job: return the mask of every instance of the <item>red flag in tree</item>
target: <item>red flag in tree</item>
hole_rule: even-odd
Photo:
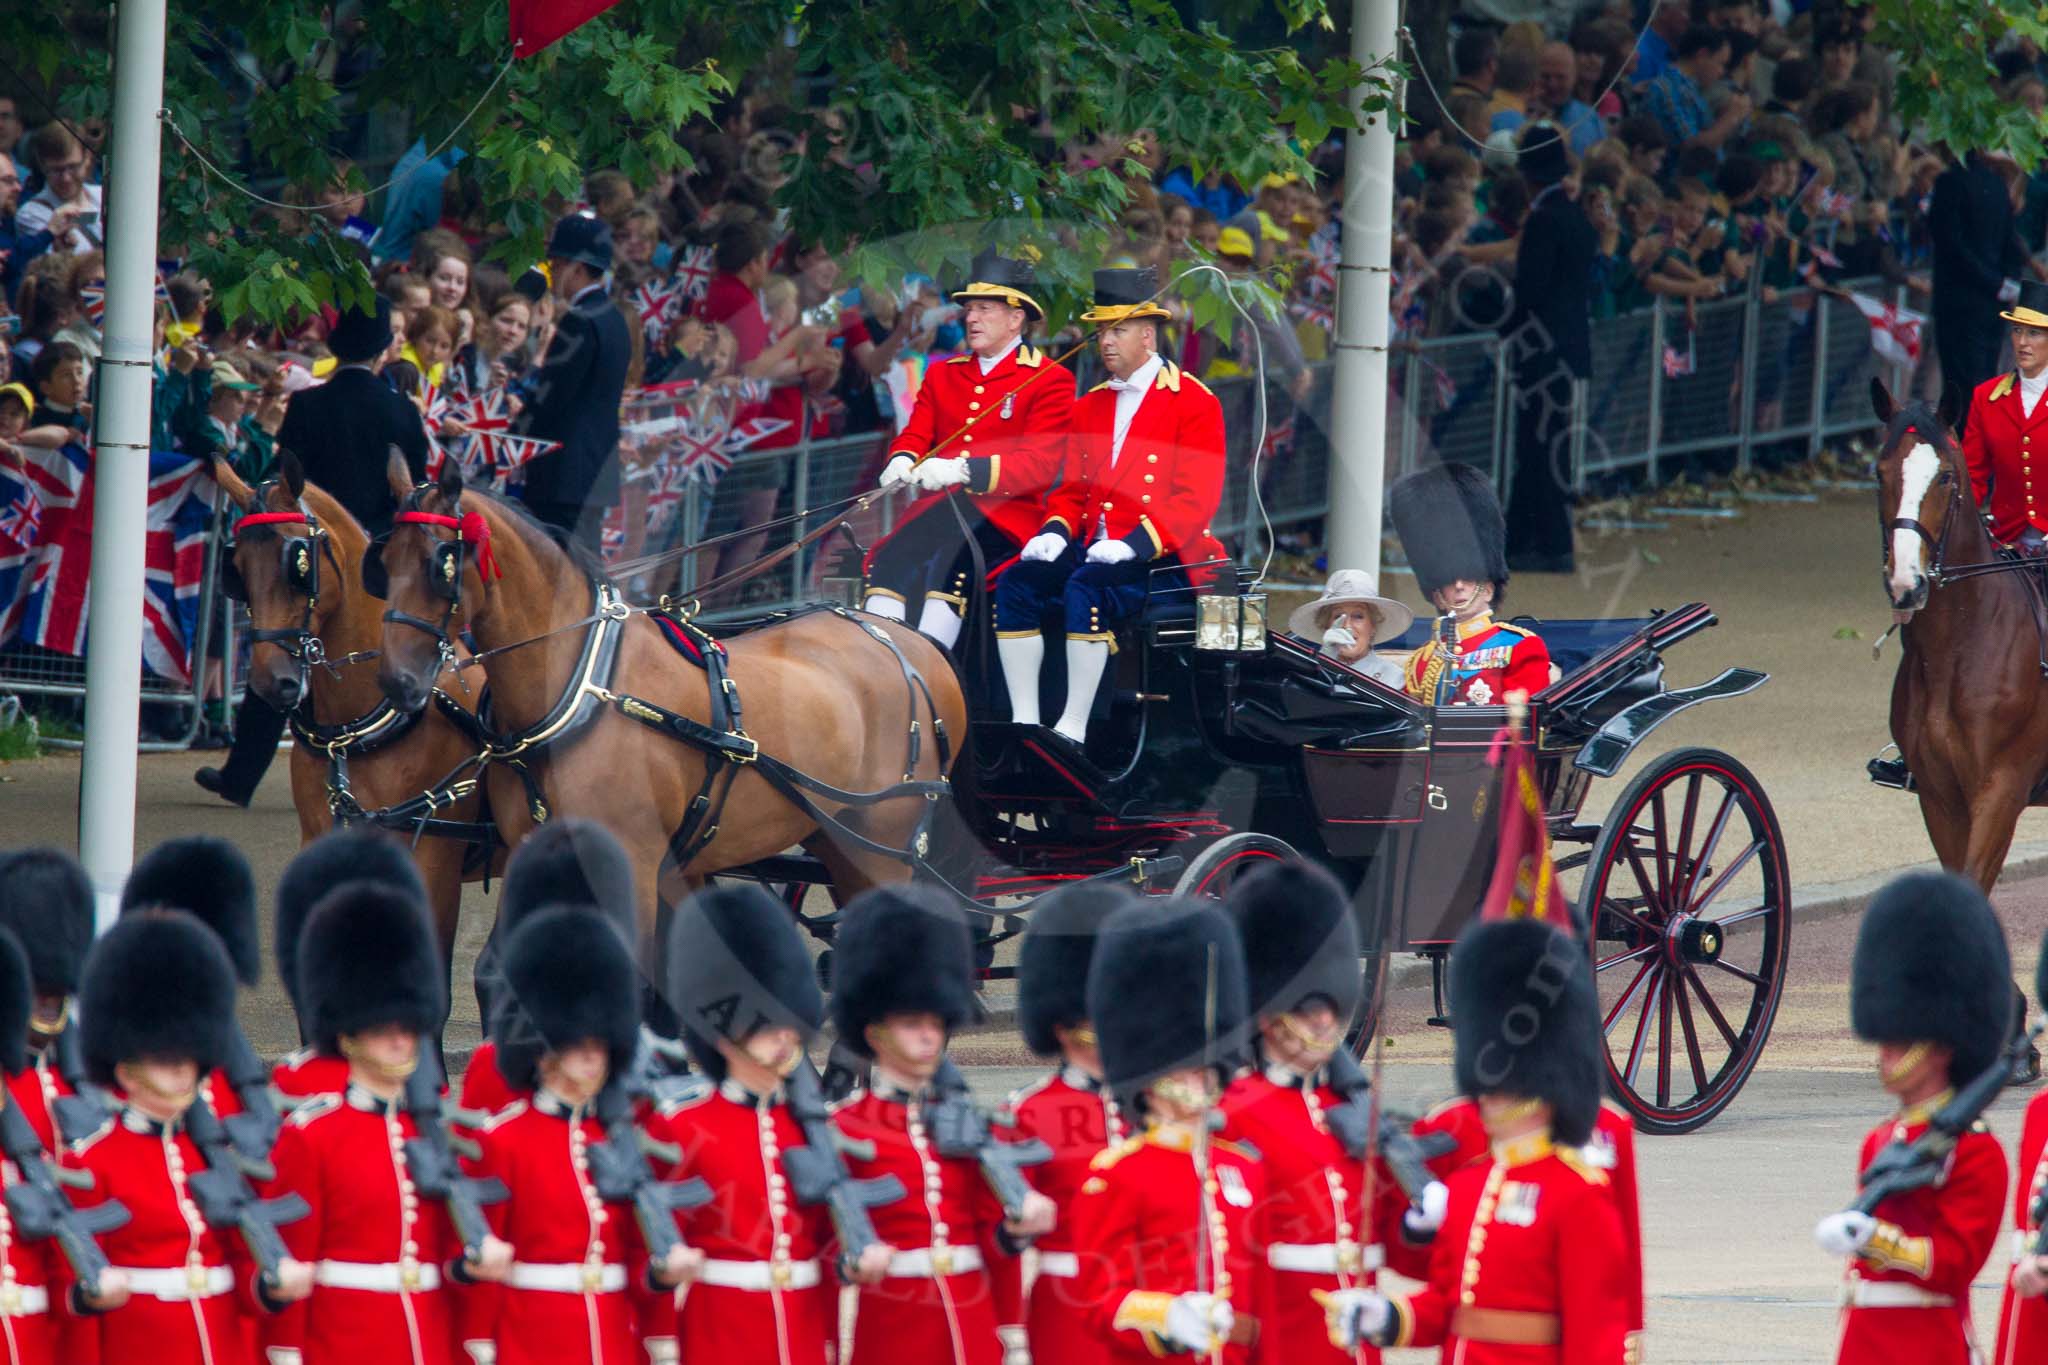
[[[1533,759],[1522,734],[1527,712],[1526,697],[1519,693],[1510,695],[1508,720],[1495,740],[1489,762],[1500,770],[1500,811],[1495,869],[1482,905],[1481,918],[1488,920],[1528,917],[1548,921],[1569,932],[1574,922],[1560,889],[1548,842],[1543,794],[1536,779]]]
[[[509,0],[509,29],[515,57],[530,57],[615,4],[618,0]]]

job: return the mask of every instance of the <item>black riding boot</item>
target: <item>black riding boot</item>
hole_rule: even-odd
[[[237,714],[232,747],[223,768],[201,768],[194,775],[195,781],[203,788],[238,806],[247,807],[275,755],[286,724],[286,716],[251,693],[246,697]]]

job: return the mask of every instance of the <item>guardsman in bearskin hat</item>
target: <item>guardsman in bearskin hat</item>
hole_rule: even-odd
[[[964,304],[968,354],[929,367],[906,425],[896,437],[879,485],[912,484],[929,494],[915,502],[866,559],[864,610],[891,620],[914,620],[918,630],[950,648],[959,636],[976,566],[948,496],[956,486],[968,494],[958,505],[989,574],[1011,559],[1041,521],[1046,494],[1060,470],[1060,447],[1074,402],[1075,376],[1023,340],[1030,327],[1043,321],[1044,310],[1033,296],[1034,266],[987,249],[974,258],[971,282],[953,297]]]
[[[1447,1212],[1435,1238],[1425,1288],[1409,1296],[1356,1288],[1323,1295],[1332,1340],[1348,1349],[1363,1339],[1383,1347],[1434,1346],[1465,1365],[1621,1365],[1630,1355],[1625,1286],[1628,1253],[1604,1171],[1585,1162],[1578,1149],[1594,1132],[1606,1066],[1590,958],[1576,938],[1541,920],[1519,918],[1478,922],[1466,930],[1451,953],[1457,1085],[1477,1103],[1491,1142],[1490,1158],[1455,1171],[1447,1181]]]
[[[1086,997],[1088,972],[1097,936],[1110,915],[1131,902],[1132,894],[1119,884],[1087,883],[1056,891],[1032,911],[1017,959],[1018,1023],[1024,1042],[1035,1054],[1059,1062],[1054,1072],[1009,1097],[1008,1126],[1017,1138],[1039,1138],[1053,1149],[1052,1159],[1025,1171],[1030,1184],[1053,1201],[1059,1211],[1054,1227],[1036,1242],[1037,1270],[1025,1321],[1031,1359],[1090,1365],[1106,1360],[1106,1346],[1090,1319],[1089,1305],[1082,1299],[1072,1211],[1096,1155],[1130,1135],[1134,1125],[1107,1084]]]
[[[1211,1132],[1224,1081],[1244,1059],[1248,1026],[1244,958],[1234,925],[1213,901],[1137,903],[1118,911],[1102,929],[1090,967],[1086,996],[1108,1082],[1124,1099],[1141,1130],[1098,1154],[1074,1207],[1082,1292],[1111,1362],[1144,1362],[1166,1353],[1187,1353],[1212,1365],[1244,1365],[1271,1312],[1273,1280],[1260,1228],[1266,1180],[1258,1152]]]
[[[475,981],[481,1015],[488,1020],[493,1014],[492,983],[501,978],[503,944],[531,914],[548,907],[573,905],[591,908],[608,921],[629,947],[638,941],[635,883],[631,861],[617,838],[597,822],[576,818],[557,818],[536,829],[513,852],[506,865],[497,921],[476,966]],[[460,1088],[460,1105],[467,1111],[495,1113],[525,1095],[509,1085],[497,1066],[495,1040],[487,1038],[475,1049]]]
[[[9,1080],[9,1088],[53,1159],[63,1149],[54,1112],[59,1099],[71,1096],[83,1075],[71,1013],[84,960],[93,942],[95,913],[91,883],[72,855],[50,848],[29,848],[0,857],[0,927],[12,932],[28,954],[34,993],[28,1036],[32,1063]]]
[[[285,1057],[273,1070],[272,1083],[280,1095],[293,1099],[345,1091],[351,1066],[344,1056],[318,1047],[302,995],[297,963],[298,946],[307,917],[329,891],[345,882],[364,881],[378,884],[411,901],[424,905],[427,894],[413,859],[394,836],[366,825],[338,829],[303,847],[286,866],[275,892],[273,926],[273,954],[278,973],[293,1007],[304,1046]],[[441,1026],[438,1019],[425,1032],[435,1035]]]
[[[1851,965],[1851,1022],[1858,1037],[1877,1044],[1879,1079],[1901,1108],[1864,1137],[1858,1171],[1890,1143],[1915,1141],[1958,1086],[1997,1066],[2012,1025],[2012,975],[2005,940],[1989,902],[1975,884],[1949,873],[1910,873],[1887,884],[1865,910]],[[1955,1143],[1945,1176],[1933,1185],[1885,1198],[1871,1214],[1851,1209],[1821,1218],[1814,1235],[1824,1251],[1847,1258],[1841,1343],[1837,1359],[1845,1365],[1911,1360],[1918,1365],[1959,1365],[1977,1359],[1969,1309],[1970,1286],[1997,1243],[2008,1177],[2002,1145],[1980,1122]]]
[[[503,1286],[465,1296],[461,1337],[468,1351],[495,1342],[495,1365],[636,1365],[639,1359],[637,1318],[650,1298],[666,1299],[688,1271],[688,1249],[678,1245],[669,1264],[650,1265],[631,1205],[602,1197],[593,1181],[589,1150],[608,1136],[592,1107],[609,1082],[631,1064],[638,1039],[640,985],[634,958],[610,922],[594,909],[569,906],[544,909],[527,917],[503,944],[503,970],[490,1028],[499,1068],[511,1088],[525,1095],[498,1112],[477,1135],[481,1151],[472,1174],[503,1181],[511,1197],[487,1209],[494,1231],[512,1246],[513,1260]]]
[[[2025,1362],[2048,1360],[2048,1257],[2036,1253],[2042,1242],[2042,1221],[2034,1212],[2048,1186],[2048,1090],[2032,1098],[2025,1111],[2019,1146],[2011,1253],[2012,1267],[2001,1307],[1995,1365],[2021,1365]],[[2048,1009],[2048,943],[2044,945],[2036,970],[2036,997]]]
[[[841,1043],[871,1062],[870,1083],[834,1109],[833,1121],[852,1143],[872,1144],[872,1156],[847,1156],[854,1177],[896,1176],[907,1191],[905,1198],[871,1210],[876,1235],[893,1253],[874,1278],[862,1280],[849,1365],[882,1365],[911,1360],[949,1365],[995,1365],[1003,1357],[1000,1324],[990,1265],[998,1258],[1012,1256],[1053,1224],[1052,1204],[1035,1192],[1024,1222],[1010,1225],[973,1159],[938,1155],[925,1119],[950,1034],[976,1016],[971,940],[964,918],[950,902],[924,889],[893,885],[868,891],[850,904],[834,941],[831,1010]]]
[[[240,1294],[259,1294],[268,1305],[285,1305],[304,1298],[312,1289],[314,1267],[293,1257],[281,1261],[274,1280],[260,1283],[241,1240],[208,1225],[188,1182],[208,1165],[182,1124],[205,1076],[226,1057],[234,1024],[236,973],[219,936],[184,911],[129,912],[97,943],[87,960],[79,1001],[88,1078],[122,1097],[120,1113],[101,1132],[65,1154],[64,1165],[90,1173],[94,1187],[75,1198],[81,1206],[117,1199],[131,1214],[128,1223],[98,1237],[109,1262],[123,1270],[131,1297],[99,1316],[99,1358],[109,1362],[144,1361],[169,1365],[252,1365],[251,1339]]]
[[[795,1204],[781,1154],[806,1142],[785,1090],[786,1077],[807,1062],[804,1049],[823,1024],[824,1003],[810,954],[786,908],[757,883],[741,883],[700,892],[676,910],[668,933],[666,996],[681,1017],[691,1057],[708,1078],[649,1120],[649,1133],[685,1153],[672,1178],[702,1177],[715,1192],[714,1200],[683,1215],[683,1234],[705,1257],[679,1314],[678,1345],[685,1361],[761,1362],[765,1365],[823,1365],[836,1349],[838,1284],[829,1269],[830,1219],[824,1207]]]
[[[344,882],[322,897],[302,928],[295,995],[315,1050],[344,1063],[347,1081],[339,1093],[318,1094],[297,1107],[281,1131],[273,1156],[276,1175],[268,1194],[296,1193],[312,1212],[280,1229],[291,1254],[315,1266],[313,1294],[268,1338],[272,1354],[296,1348],[304,1365],[340,1365],[358,1360],[445,1365],[453,1358],[455,1318],[445,1264],[462,1253],[443,1206],[419,1197],[405,1147],[420,1131],[404,1103],[405,1084],[444,1016],[440,959],[423,898],[374,881]],[[493,1238],[467,1273],[471,1279],[500,1274],[510,1262],[511,1248]]]
[[[1503,516],[1489,477],[1471,465],[1448,462],[1423,468],[1396,481],[1387,492],[1391,517],[1421,590],[1440,614],[1430,640],[1409,658],[1405,690],[1425,704],[1436,706],[1460,704],[1499,705],[1514,691],[1534,696],[1552,681],[1548,650],[1533,632],[1494,619],[1504,599],[1508,577]]]
[[[1391,1251],[1408,1253],[1401,1268],[1417,1274],[1445,1204],[1444,1186],[1432,1183],[1415,1210],[1384,1164],[1375,1160],[1371,1168],[1349,1157],[1325,1117],[1348,1098],[1333,1087],[1327,1068],[1359,1009],[1362,986],[1358,936],[1349,899],[1329,873],[1306,863],[1288,862],[1260,869],[1231,889],[1228,906],[1245,948],[1251,1013],[1256,1021],[1259,1069],[1233,1081],[1222,1100],[1227,1132],[1263,1154],[1267,1185],[1267,1257],[1276,1281],[1272,1317],[1261,1325],[1264,1348],[1293,1361],[1359,1365],[1380,1358],[1369,1342],[1342,1353],[1330,1343],[1323,1311],[1312,1292],[1371,1287]]]
[[[998,583],[996,620],[999,653],[1016,723],[1040,724],[1039,679],[1044,652],[1041,621],[1048,606],[1061,604],[1066,638],[1067,695],[1053,731],[1077,744],[1083,742],[1116,627],[1142,615],[1157,570],[1163,586],[1187,583],[1182,566],[1204,563],[1222,554],[1209,529],[1225,482],[1225,439],[1221,404],[1203,384],[1165,358],[1162,325],[1171,315],[1156,299],[1161,287],[1155,269],[1103,269],[1095,272],[1095,306],[1080,319],[1097,327],[1098,346],[1111,377],[1076,402],[1058,486],[1046,501],[1043,522]]]

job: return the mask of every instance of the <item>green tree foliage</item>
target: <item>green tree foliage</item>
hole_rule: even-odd
[[[1907,126],[1930,142],[1944,144],[1959,153],[1973,149],[2010,155],[2023,169],[2030,169],[2041,159],[2048,136],[2048,117],[2034,115],[2002,96],[1992,56],[2008,37],[2030,41],[2037,50],[2048,49],[2048,6],[2014,0],[1868,0],[1877,20],[1871,39],[1879,49],[1896,54],[1900,65],[1896,105]]]

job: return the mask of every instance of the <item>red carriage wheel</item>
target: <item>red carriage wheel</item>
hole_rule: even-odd
[[[1635,777],[1609,812],[1587,862],[1579,913],[1592,926],[1593,952],[1608,1051],[1610,1090],[1646,1133],[1683,1133],[1702,1126],[1731,1102],[1761,1055],[1781,998],[1789,954],[1790,884],[1783,835],[1763,788],[1745,767],[1718,751],[1696,748],[1664,755]]]

